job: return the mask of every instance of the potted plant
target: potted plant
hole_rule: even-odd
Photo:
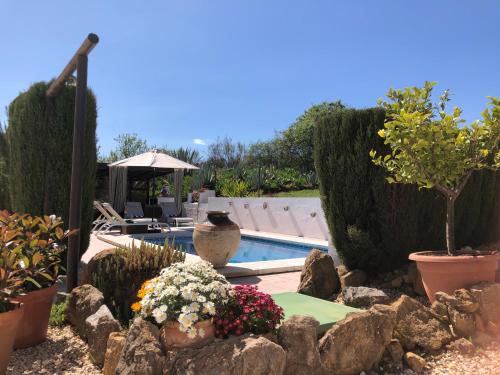
[[[235,335],[239,336],[245,333],[262,334],[273,332],[283,319],[284,315],[283,309],[277,305],[269,294],[259,292],[255,286],[249,285],[236,285],[234,289],[235,294],[228,304],[219,307],[214,318],[215,328],[215,336],[219,338],[226,338],[230,335]]]
[[[17,213],[10,214],[4,210],[0,216],[0,226],[16,232],[16,236],[10,241],[8,248],[13,252],[17,252],[20,256],[24,279],[20,289],[20,294],[12,300],[23,304],[25,312],[19,326],[13,348],[24,348],[36,345],[46,340],[49,318],[53,300],[58,288],[57,280],[61,266],[62,255],[66,248],[64,242],[75,231],[65,231],[61,228],[62,224],[61,219],[54,216],[34,217],[27,214],[21,215]]]
[[[462,125],[465,121],[461,117],[462,110],[455,106],[451,114],[446,112],[446,105],[449,100],[448,89],[440,96],[437,104],[432,103],[431,96],[435,83],[427,81],[422,89],[416,87],[399,90],[390,89],[387,95],[389,102],[379,101],[386,111],[386,127],[378,132],[392,151],[386,155],[377,155],[374,150],[370,154],[374,163],[385,168],[389,172],[388,183],[411,183],[423,188],[433,188],[440,192],[446,200],[446,252],[420,252],[410,254],[410,260],[416,260],[428,298],[433,302],[435,292],[442,291],[449,293],[455,290],[482,281],[494,281],[500,253],[494,251],[467,253],[456,250],[454,225],[455,203],[474,171],[484,168],[498,169],[500,165],[500,99],[490,97],[490,106],[482,114],[482,121],[475,121],[470,126]]]
[[[23,306],[11,300],[16,294],[24,282],[23,271],[21,267],[21,260],[18,252],[12,250],[9,246],[17,234],[17,230],[0,226],[0,375],[5,375],[7,366],[17,332],[18,327],[24,312]]]
[[[139,301],[132,305],[132,309],[141,316],[160,326],[162,346],[166,349],[198,346],[213,340],[215,329],[211,318],[215,315],[217,307],[228,303],[233,294],[231,286],[222,275],[217,272],[208,262],[201,261],[194,263],[177,263],[162,270],[159,276],[145,282],[138,293]]]

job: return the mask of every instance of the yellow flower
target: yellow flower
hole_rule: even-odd
[[[140,302],[136,302],[131,305],[131,307],[132,311],[136,312],[140,311],[141,307],[141,306]]]
[[[148,289],[147,287],[150,281],[149,279],[142,284],[140,289],[137,294],[137,297],[142,298],[140,299],[144,298],[144,297],[148,291]]]

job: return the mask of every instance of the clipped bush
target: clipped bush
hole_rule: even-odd
[[[8,177],[8,160],[7,162],[8,154],[8,146],[6,133],[1,124],[0,125],[0,210],[10,208],[10,200],[8,186],[9,188]]]
[[[129,321],[133,318],[134,314],[130,306],[138,300],[136,294],[146,280],[156,277],[160,271],[174,263],[184,261],[185,255],[166,240],[163,246],[152,244],[142,241],[138,246],[134,243],[125,249],[117,248],[92,262],[92,266],[88,276],[92,284],[103,293],[106,305],[110,308],[113,314],[124,326],[128,326]]]
[[[408,253],[419,250],[445,250],[444,226],[446,209],[442,199],[435,191],[420,190],[414,185],[389,184],[386,180],[386,171],[373,165],[369,152],[374,149],[379,154],[386,154],[388,150],[377,132],[384,127],[385,111],[380,108],[358,110],[354,109],[343,109],[318,117],[316,126],[314,155],[324,210],[334,245],[345,264],[352,269],[357,268],[370,272],[391,270],[406,262]],[[500,181],[498,175],[491,171],[481,171],[474,174],[456,203],[457,246],[475,245],[481,242],[491,227],[494,213],[495,201],[500,199]]]
[[[39,82],[31,86],[27,91],[22,93],[9,105],[7,135],[9,151],[9,179],[11,204],[10,208],[21,213],[28,212],[34,215],[54,214],[62,217],[63,222],[68,223],[70,186],[72,163],[72,151],[75,93],[75,86],[66,84],[54,98],[47,98],[45,92],[51,83]],[[82,253],[88,246],[93,215],[93,206],[96,166],[96,99],[89,89],[87,96],[87,115],[84,144],[84,159],[82,167],[83,176],[82,181],[81,224],[80,235]]]

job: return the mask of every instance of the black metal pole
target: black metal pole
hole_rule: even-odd
[[[69,216],[69,229],[80,229],[81,217],[82,181],[82,173],[81,171],[84,158],[84,141],[86,117],[87,83],[87,72],[88,58],[86,54],[79,54],[77,57],[77,80],[75,102],[75,108],[73,138],[72,170],[71,181],[70,203]],[[69,238],[67,260],[67,291],[69,292],[77,286],[78,265],[80,254],[80,232]]]

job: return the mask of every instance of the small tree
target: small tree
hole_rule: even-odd
[[[387,95],[389,102],[380,100],[379,103],[386,111],[385,129],[380,130],[378,134],[385,139],[385,143],[390,147],[392,152],[386,155],[379,155],[373,150],[369,153],[374,163],[385,168],[391,174],[387,179],[389,183],[411,183],[423,188],[434,188],[445,196],[447,204],[446,227],[446,240],[448,255],[455,254],[454,212],[455,202],[474,171],[483,168],[499,169],[500,165],[499,143],[500,139],[500,100],[489,96],[491,109],[486,109],[482,114],[482,121],[475,121],[469,126],[460,126],[465,122],[461,117],[462,110],[455,106],[451,114],[446,113],[446,104],[449,100],[449,91],[447,90],[440,96],[437,104],[432,103],[431,96],[435,82],[425,82],[423,88],[414,87],[401,90],[390,89]]]

